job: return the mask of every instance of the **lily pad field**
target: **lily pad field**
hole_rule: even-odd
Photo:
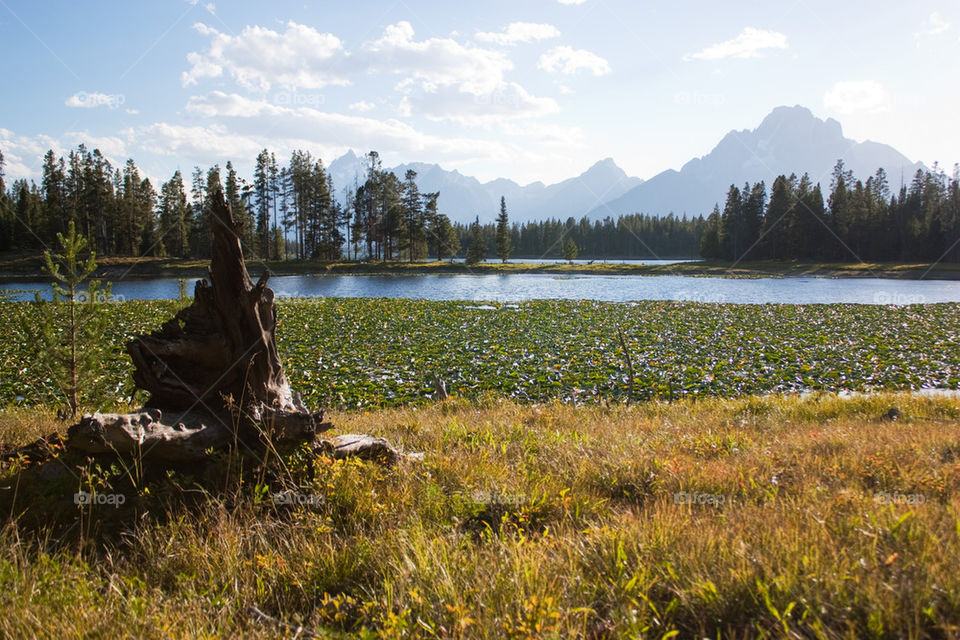
[[[733,305],[663,302],[611,304],[582,301],[536,301],[510,305],[387,299],[298,299],[279,302],[278,346],[294,388],[302,391],[307,403],[330,408],[384,407],[429,402],[433,396],[433,374],[444,380],[450,393],[470,399],[492,395],[522,402],[554,400],[590,403],[711,396],[732,397],[773,392],[907,390],[931,387],[957,389],[960,384],[960,306],[951,304],[902,306],[834,305]],[[173,301],[130,301],[106,305],[111,327],[105,337],[104,367],[91,396],[95,403],[137,404],[124,345],[130,337],[158,326],[154,319],[169,317],[177,306]],[[49,376],[37,366],[23,328],[33,310],[28,303],[0,303],[6,330],[0,340],[0,404],[38,404],[53,401],[57,392]]]

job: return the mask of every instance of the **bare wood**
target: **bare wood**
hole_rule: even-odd
[[[265,273],[255,284],[250,277],[243,258],[239,227],[220,189],[211,194],[212,256],[208,280],[197,281],[193,303],[176,314],[157,331],[134,338],[126,346],[134,366],[133,378],[137,386],[150,394],[144,410],[127,414],[92,414],[69,429],[69,447],[90,454],[107,453],[134,454],[159,459],[179,461],[203,459],[211,449],[223,449],[238,441],[268,440],[275,443],[311,441],[333,425],[324,421],[324,411],[311,412],[292,392],[283,371],[275,341],[277,317],[273,290],[267,286],[269,274]]]
[[[165,415],[159,409],[149,409],[144,411],[124,414],[106,414],[96,413],[84,416],[79,423],[70,427],[68,431],[68,446],[73,450],[89,454],[129,454],[171,461],[190,461],[203,459],[210,449],[223,449],[229,447],[233,440],[233,432],[228,426],[212,416],[193,413],[174,413]]]

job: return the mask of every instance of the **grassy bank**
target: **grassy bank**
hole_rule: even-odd
[[[588,261],[579,260],[572,264],[501,263],[495,260],[471,266],[443,261],[419,262],[369,262],[259,261],[252,259],[248,265],[252,273],[259,274],[266,267],[275,275],[365,275],[382,274],[405,275],[430,274],[471,274],[475,275],[523,273],[528,274],[641,275],[681,275],[727,277],[790,277],[809,276],[832,277],[871,277],[913,279],[960,279],[960,265],[945,263],[936,264],[916,263],[820,263],[765,261],[745,261],[734,263],[701,261],[666,265],[620,264],[617,259]],[[207,261],[164,258],[121,258],[101,257],[97,276],[107,279],[154,277],[175,277],[196,278],[206,276]],[[43,279],[41,257],[31,254],[0,257],[0,281],[7,282]]]
[[[960,411],[955,401],[887,394],[847,399],[832,396],[690,401],[604,408],[451,401],[445,405],[333,414],[339,432],[373,432],[425,457],[388,469],[366,462],[310,462],[295,453],[261,468],[226,458],[205,471],[196,468],[154,477],[118,467],[6,467],[0,475],[0,608],[0,637],[279,637],[278,628],[250,618],[248,606],[333,637],[676,637],[952,638],[960,624]],[[42,410],[10,409],[0,413],[0,440],[23,442],[59,426]],[[74,506],[72,493],[92,486],[101,495],[123,494],[124,505]],[[303,498],[301,507],[277,506],[270,494],[291,487]],[[894,405],[901,411],[897,422],[881,418]]]

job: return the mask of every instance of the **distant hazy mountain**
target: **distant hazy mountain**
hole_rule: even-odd
[[[422,192],[440,192],[439,209],[455,221],[469,222],[479,215],[482,221],[491,221],[499,210],[500,196],[506,198],[511,221],[518,222],[551,218],[618,216],[637,212],[664,215],[671,212],[690,215],[709,214],[716,202],[722,204],[729,186],[764,180],[769,187],[777,175],[808,172],[815,182],[828,186],[832,169],[841,157],[856,176],[865,180],[880,167],[886,169],[891,189],[899,188],[901,177],[908,182],[922,164],[914,163],[890,146],[870,141],[859,143],[843,137],[840,123],[833,119],[820,120],[802,106],[775,108],[755,130],[730,131],[708,155],[688,161],[680,171],[667,170],[646,181],[628,175],[609,158],[599,161],[581,175],[549,186],[536,182],[523,186],[505,177],[485,183],[455,171],[448,171],[436,164],[416,163],[404,164],[391,169],[401,180],[408,168],[418,172],[417,182]],[[364,181],[367,160],[351,151],[329,165],[339,199],[343,197],[343,189]]]
[[[417,172],[417,184],[422,192],[440,192],[439,210],[455,221],[468,222],[479,216],[484,221],[490,221],[499,211],[500,197],[506,198],[511,221],[520,222],[534,219],[580,217],[609,200],[620,196],[644,181],[638,178],[628,176],[610,157],[596,163],[581,175],[549,186],[536,182],[523,186],[509,179],[501,178],[485,183],[456,171],[448,171],[436,164],[408,163],[389,169],[402,179],[409,168]],[[366,159],[351,151],[331,162],[328,170],[333,178],[338,198],[342,198],[343,187],[363,182],[367,168]]]
[[[833,119],[821,120],[803,106],[785,107],[776,107],[755,130],[730,131],[708,155],[688,161],[679,171],[667,170],[590,212],[590,217],[599,218],[637,212],[660,214],[708,214],[718,201],[722,209],[725,195],[730,185],[763,180],[770,186],[777,175],[808,172],[813,181],[828,187],[832,169],[838,159],[843,159],[847,169],[863,180],[872,175],[881,167],[886,170],[891,189],[899,188],[901,177],[907,182],[922,164],[914,163],[890,146],[870,141],[859,143],[843,137],[840,123]]]

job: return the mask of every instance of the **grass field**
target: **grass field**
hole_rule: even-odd
[[[331,407],[337,433],[372,433],[421,456],[390,467],[364,461],[334,462],[299,449],[260,459],[243,450],[220,455],[207,465],[157,471],[134,461],[94,462],[63,453],[45,464],[15,458],[0,467],[0,637],[284,637],[295,633],[250,614],[251,606],[288,625],[303,625],[323,637],[522,638],[780,638],[960,638],[960,405],[955,398],[893,392],[927,385],[958,386],[960,317],[955,304],[903,307],[707,305],[651,302],[632,306],[547,301],[482,309],[467,303],[386,300],[281,301],[279,347],[294,384],[313,403]],[[19,445],[66,427],[56,418],[53,388],[22,343],[30,305],[1,303],[6,328],[0,349],[0,442]],[[124,341],[170,317],[176,302],[111,303],[97,407],[126,409],[131,401]],[[427,380],[434,371],[446,379],[455,398],[436,404]],[[635,371],[632,387],[615,327],[622,326]],[[837,396],[836,389],[874,390],[866,395]]]
[[[370,462],[310,462],[295,453],[262,467],[227,458],[204,471],[179,471],[150,479],[130,470],[82,465],[57,473],[12,465],[2,472],[0,503],[6,522],[0,533],[0,637],[279,637],[278,627],[258,622],[246,612],[251,605],[289,624],[301,624],[330,637],[670,637],[953,638],[960,624],[960,410],[954,400],[884,394],[846,399],[833,396],[690,401],[604,408],[453,401],[437,406],[333,414],[339,431],[382,434],[408,451],[424,452],[423,460],[386,468]],[[0,414],[0,433],[25,441],[58,425],[40,410],[10,409]],[[75,506],[70,495],[84,488],[102,496],[125,495],[124,505]],[[284,489],[296,491],[298,506],[277,505],[269,497]],[[881,418],[894,405],[902,412],[897,422]]]

